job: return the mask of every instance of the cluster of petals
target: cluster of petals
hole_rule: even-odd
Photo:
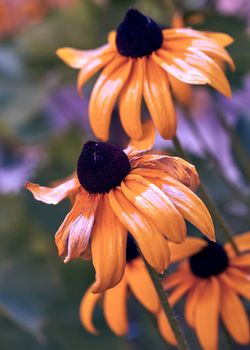
[[[215,240],[213,222],[205,205],[193,191],[197,189],[200,181],[193,165],[179,158],[161,155],[131,152],[128,156],[131,167],[130,171],[120,184],[105,193],[88,193],[80,184],[75,174],[64,182],[52,188],[40,186],[33,183],[27,183],[26,188],[31,191],[36,199],[48,204],[56,204],[67,197],[72,199],[73,206],[55,235],[55,239],[58,250],[60,256],[65,256],[65,262],[77,258],[91,258],[96,272],[96,281],[92,288],[93,292],[99,293],[116,285],[121,279],[124,273],[126,262],[126,254],[127,232],[131,233],[143,255],[150,265],[159,272],[163,272],[168,266],[170,261],[170,254],[168,246],[169,241],[180,243],[186,239],[186,227],[185,220],[189,221],[211,240]]]
[[[196,333],[203,350],[216,350],[218,347],[219,323],[220,317],[228,332],[235,341],[242,345],[246,345],[250,344],[250,327],[248,315],[240,297],[250,300],[250,231],[233,237],[235,242],[240,252],[240,256],[236,254],[230,243],[226,243],[223,248],[228,260],[228,266],[221,273],[205,278],[201,278],[194,274],[191,267],[189,258],[200,252],[208,245],[208,241],[200,238],[190,237],[181,245],[171,244],[170,242],[171,257],[172,262],[181,261],[176,271],[165,278],[164,283],[164,288],[170,292],[169,299],[170,304],[173,306],[186,294],[185,307],[185,318],[188,324]],[[162,333],[166,340],[174,345],[176,344],[168,335],[169,324],[162,316],[158,323]],[[216,259],[216,255],[212,258]]]
[[[131,139],[139,140],[143,137],[141,111],[142,100],[144,100],[150,113],[154,126],[164,139],[170,139],[176,134],[176,116],[171,92],[181,101],[186,100],[185,96],[190,95],[189,84],[208,84],[226,96],[231,96],[231,89],[223,71],[224,63],[228,63],[234,70],[234,63],[225,49],[233,41],[231,37],[223,33],[203,32],[187,28],[169,28],[161,30],[163,40],[161,46],[150,54],[140,57],[131,57],[125,56],[118,51],[116,36],[118,32],[112,31],[108,37],[108,43],[96,49],[90,50],[80,50],[67,47],[58,49],[57,54],[63,61],[71,67],[79,70],[77,85],[80,93],[82,88],[87,81],[100,70],[103,69],[94,86],[89,103],[89,117],[91,126],[94,133],[99,139],[106,141],[109,137],[109,130],[113,108],[118,99],[120,117],[123,128]]]

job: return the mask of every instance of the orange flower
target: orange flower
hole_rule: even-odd
[[[164,281],[165,289],[169,290],[174,288],[169,297],[170,304],[175,305],[186,293],[185,316],[187,322],[195,331],[204,350],[216,350],[218,341],[218,322],[220,316],[226,328],[235,341],[243,345],[250,344],[249,320],[245,309],[239,297],[240,296],[250,300],[250,231],[234,237],[235,242],[242,253],[240,256],[236,256],[231,246],[228,242],[222,247],[221,245],[198,238],[193,238],[189,237],[184,243],[178,246],[170,243],[171,258],[173,262],[184,259],[180,264],[177,271],[166,277]]]
[[[56,243],[60,256],[66,256],[65,262],[76,258],[89,256],[91,250],[93,262],[96,272],[96,282],[93,287],[93,292],[101,292],[116,285],[122,278],[125,267],[125,255],[127,235],[127,231],[131,232],[142,252],[149,264],[159,272],[163,272],[169,264],[168,240],[178,243],[184,242],[186,235],[186,227],[184,219],[189,221],[208,237],[214,241],[214,228],[209,212],[203,203],[193,192],[199,184],[199,179],[194,166],[179,158],[160,155],[136,153],[134,148],[129,147],[129,155],[116,146],[100,142],[89,142],[85,144],[78,160],[76,174],[63,183],[52,188],[44,187],[31,183],[26,183],[26,188],[32,192],[35,198],[48,204],[57,204],[66,197],[70,197],[73,201],[73,206],[55,236]]]
[[[103,293],[95,294],[91,293],[92,287],[87,290],[82,299],[80,306],[80,318],[83,325],[90,333],[95,334],[98,333],[92,321],[94,309],[97,303],[102,300],[104,315],[107,323],[111,329],[116,335],[121,336],[127,334],[128,330],[127,301],[130,293],[150,312],[157,316],[158,312],[163,312],[160,305],[160,301],[150,277],[148,273],[133,241],[129,235],[128,238],[126,253],[126,265],[125,272],[121,281],[113,288],[108,290]],[[164,329],[164,337],[170,342],[176,344],[175,337],[164,313],[163,314],[163,318],[167,325]]]
[[[231,95],[230,86],[222,70],[216,61],[228,62],[233,69],[234,63],[224,48],[233,41],[228,35],[220,33],[206,33],[186,28],[168,29],[162,29],[149,17],[145,16],[135,9],[130,9],[116,31],[109,34],[108,43],[94,50],[83,51],[70,48],[62,48],[57,51],[58,56],[66,63],[73,68],[80,69],[78,77],[78,90],[80,91],[86,81],[101,69],[104,68],[93,89],[90,100],[89,109],[90,124],[96,136],[105,142],[109,137],[109,129],[112,111],[118,96],[121,122],[125,131],[132,139],[139,140],[143,137],[141,119],[141,101],[143,97],[155,125],[164,139],[170,139],[176,134],[176,120],[175,111],[170,90],[179,96],[179,91],[186,88],[186,84],[208,84],[227,96]]]

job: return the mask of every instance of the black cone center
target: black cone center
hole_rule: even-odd
[[[135,58],[136,57],[140,57],[147,56],[161,47],[163,40],[163,36],[160,28],[156,22],[149,17],[145,16],[136,9],[129,9],[123,20],[118,27],[117,32],[116,41],[117,49],[121,55]]]
[[[90,141],[84,144],[83,148],[78,160],[77,169],[77,175],[80,183],[84,189],[90,193],[102,193],[109,192],[113,188],[120,185],[122,180],[124,179],[129,172],[131,168],[129,160],[127,156],[119,147],[101,142],[94,142]]]

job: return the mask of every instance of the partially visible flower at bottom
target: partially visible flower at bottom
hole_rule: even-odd
[[[186,294],[185,311],[185,317],[189,326],[194,329],[204,350],[216,350],[218,345],[218,338],[219,318],[220,316],[229,333],[236,342],[243,345],[250,345],[250,332],[249,321],[247,313],[239,296],[243,297],[250,300],[250,231],[234,237],[234,240],[242,255],[237,256],[229,242],[223,246],[200,238],[188,237],[184,243],[178,246],[170,243],[170,247],[172,262],[183,260],[179,265],[176,271],[165,278],[164,282],[164,288],[171,291],[169,298],[169,302],[173,306]]]
[[[189,221],[211,240],[215,240],[213,223],[210,215],[205,205],[193,192],[199,186],[199,179],[194,166],[179,158],[139,152],[130,146],[127,150],[128,154],[117,146],[99,142],[90,141],[85,144],[78,160],[76,173],[60,185],[50,188],[31,183],[26,183],[26,188],[32,192],[35,198],[48,204],[56,204],[69,196],[73,202],[73,207],[66,217],[56,234],[55,239],[58,250],[60,256],[66,256],[65,262],[78,258],[92,258],[96,273],[96,282],[93,287],[93,291],[99,293],[115,286],[121,279],[124,273],[127,232],[129,231],[137,243],[144,257],[153,268],[159,272],[163,272],[168,266],[170,259],[168,245],[168,240],[179,244],[186,239],[186,229],[185,220]]]
[[[103,310],[106,321],[111,330],[118,336],[122,336],[127,334],[129,330],[129,324],[127,308],[127,300],[131,293],[143,306],[147,310],[155,315],[161,314],[161,321],[162,325],[160,329],[163,337],[169,342],[176,345],[175,337],[164,313],[160,305],[160,301],[143,261],[139,254],[135,244],[130,236],[128,236],[126,255],[126,266],[124,275],[121,281],[115,287],[108,290],[103,293],[95,294],[91,293],[92,286],[87,290],[82,299],[80,306],[80,318],[82,323],[86,330],[93,334],[99,333],[93,323],[93,315],[96,304],[102,300]]]

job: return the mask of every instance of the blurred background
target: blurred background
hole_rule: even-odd
[[[82,48],[94,48],[106,42],[106,33],[117,27],[128,7],[135,7],[148,14],[164,26],[171,25],[171,19],[176,9],[183,15],[186,25],[199,29],[225,32],[234,37],[235,43],[229,47],[229,51],[236,63],[237,72],[228,74],[234,93],[232,100],[227,100],[206,87],[194,88],[190,115],[196,126],[197,136],[184,117],[182,108],[178,109],[179,128],[178,133],[204,181],[236,234],[249,230],[249,183],[250,173],[248,160],[250,149],[250,1],[215,0],[211,1],[199,0],[172,1],[164,0],[146,1],[107,0],[0,0],[0,206],[0,349],[5,350],[64,350],[73,348],[90,350],[95,349],[162,349],[171,348],[162,341],[151,317],[132,297],[129,301],[130,332],[126,338],[115,337],[105,324],[100,306],[95,315],[95,321],[101,335],[96,337],[88,334],[79,323],[78,308],[82,295],[93,279],[93,269],[90,263],[76,260],[65,265],[57,255],[53,237],[69,207],[68,201],[54,207],[34,201],[31,195],[22,188],[27,179],[44,185],[67,176],[74,170],[83,142],[93,138],[88,123],[87,111],[89,94],[93,85],[93,79],[85,86],[83,100],[77,95],[75,85],[77,72],[64,65],[55,55],[56,49],[63,46]],[[122,133],[116,114],[113,119],[111,138],[112,142],[126,145],[127,139]],[[165,143],[157,137],[156,148],[171,152],[171,142]],[[195,336],[188,330],[193,350],[198,348]],[[233,344],[233,349],[244,349]],[[223,241],[218,231],[216,236]]]

